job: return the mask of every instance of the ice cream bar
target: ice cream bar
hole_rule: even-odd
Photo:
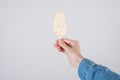
[[[58,36],[58,38],[62,38],[66,33],[67,29],[66,19],[63,13],[64,12],[58,11],[55,16],[54,19],[53,23],[54,29],[54,33],[55,31],[56,36]]]

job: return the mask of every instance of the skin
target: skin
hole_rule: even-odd
[[[55,44],[55,48],[56,47],[58,51],[64,53],[67,57],[70,64],[71,65],[76,68],[78,68],[80,63],[83,59],[84,57],[81,55],[80,50],[79,42],[77,41],[65,38],[61,38],[63,39],[58,39]]]

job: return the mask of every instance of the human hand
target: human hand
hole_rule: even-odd
[[[66,55],[68,59],[70,64],[74,67],[78,68],[79,65],[83,58],[80,52],[80,49],[79,42],[77,41],[64,38],[60,39],[58,39],[55,44],[55,46],[58,50],[59,51],[65,53],[65,55]]]

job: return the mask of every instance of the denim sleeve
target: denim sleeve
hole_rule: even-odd
[[[82,80],[120,80],[120,75],[116,73],[111,71],[111,70],[103,66],[95,64],[95,63],[90,60],[85,58],[85,59],[82,60],[79,66],[78,70],[78,74],[81,79]]]

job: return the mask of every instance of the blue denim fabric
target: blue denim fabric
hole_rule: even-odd
[[[82,80],[120,80],[120,75],[114,72],[113,72],[107,68],[103,66],[99,65],[98,65],[90,60],[85,58],[81,61],[81,62],[78,69],[78,74],[81,79]]]

